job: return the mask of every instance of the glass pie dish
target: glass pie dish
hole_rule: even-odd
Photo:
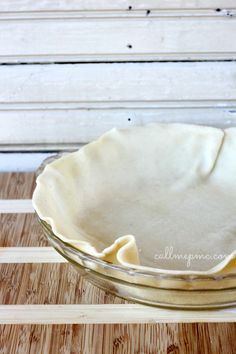
[[[64,257],[75,266],[84,277],[95,285],[123,298],[151,305],[164,306],[178,308],[212,308],[236,305],[236,274],[234,248],[224,261],[201,262],[199,270],[194,268],[189,269],[177,259],[177,270],[168,268],[169,264],[162,262],[160,267],[155,267],[156,263],[143,265],[138,262],[135,252],[140,253],[133,241],[132,237],[125,239],[121,237],[122,241],[114,241],[113,248],[107,243],[107,253],[103,251],[101,246],[93,247],[83,247],[84,244],[68,237],[62,237],[50,218],[43,217],[38,203],[34,203],[37,215],[45,235],[54,248]],[[204,141],[201,140],[206,131],[207,144],[206,149],[210,157],[214,155],[214,161],[206,160],[214,166],[210,166],[211,174],[219,156],[215,157],[215,151],[209,143],[209,132],[206,128],[200,127],[200,135],[196,136],[204,155]],[[222,148],[222,138],[220,129],[210,128],[217,137],[212,140],[217,146],[218,153]],[[61,154],[52,158],[45,160],[38,170],[38,176],[42,175],[46,166],[56,159],[61,159]],[[129,249],[128,258],[122,250],[122,257],[117,255],[122,247],[127,249],[127,244],[134,248]],[[48,186],[51,182],[52,193],[48,188],[47,194],[55,193],[53,179],[47,178]],[[223,229],[227,241],[232,238],[231,231]],[[177,187],[182,191],[182,174],[177,183]],[[61,224],[70,222],[65,214],[65,218],[61,217]],[[66,194],[70,194],[70,188],[66,187]],[[40,202],[46,203],[47,195],[45,199],[41,198]],[[70,170],[66,170],[65,174],[69,177]],[[218,233],[210,237],[219,237]],[[180,130],[186,128],[180,125]],[[60,179],[60,173],[55,175]],[[89,209],[93,218],[94,213]],[[226,247],[222,252],[228,251]],[[152,129],[156,126],[149,125]],[[95,224],[98,229],[100,224]],[[54,208],[53,202],[50,207]],[[228,161],[227,156],[224,160]]]

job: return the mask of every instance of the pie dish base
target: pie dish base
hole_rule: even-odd
[[[75,267],[84,278],[94,285],[112,294],[125,299],[148,305],[180,309],[208,309],[228,307],[236,305],[236,286],[228,288],[191,290],[184,290],[180,288],[167,288],[155,287],[142,284],[129,282],[115,277],[115,273],[110,272],[111,276],[105,275],[98,271],[95,271],[94,268],[98,270],[100,269],[94,266],[91,256],[84,254],[77,250],[73,250],[70,245],[65,244],[50,231],[50,226],[43,221],[39,220],[43,227],[45,236],[55,249]],[[111,266],[108,262],[107,267]],[[76,259],[74,255],[76,252]]]

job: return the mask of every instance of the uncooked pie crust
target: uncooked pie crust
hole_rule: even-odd
[[[98,258],[117,264],[138,269],[177,274],[223,274],[236,271],[236,127],[223,130],[217,128],[183,124],[159,124],[155,123],[123,130],[113,129],[94,142],[47,165],[37,179],[37,185],[33,197],[33,205],[40,218],[50,224],[54,233],[62,240],[72,244],[79,249]]]

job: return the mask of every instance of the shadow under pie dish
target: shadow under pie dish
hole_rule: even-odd
[[[236,243],[236,128],[222,129],[183,124],[155,124],[121,130],[113,129],[94,142],[85,146],[78,151],[63,156],[46,165],[37,178],[37,185],[33,197],[33,204],[46,235],[57,250],[80,269],[90,281],[120,296],[151,304],[186,307],[210,307],[236,304],[236,261],[235,257]]]

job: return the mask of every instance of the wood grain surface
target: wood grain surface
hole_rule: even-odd
[[[146,354],[166,353],[170,354],[201,353],[235,353],[235,346],[234,341],[236,333],[236,324],[222,323],[207,323],[203,324],[153,324],[79,325],[1,325],[0,330],[0,354],[50,353],[107,354],[111,353]],[[58,264],[1,264],[0,269],[0,304],[114,304],[121,304],[126,302],[95,287],[82,279],[74,268],[68,263]],[[0,218],[1,222],[1,246],[7,247],[22,246],[31,246],[35,247],[48,245],[44,238],[33,214],[2,214]],[[33,174],[10,173],[0,175],[1,197],[5,199],[31,198],[34,184]]]

